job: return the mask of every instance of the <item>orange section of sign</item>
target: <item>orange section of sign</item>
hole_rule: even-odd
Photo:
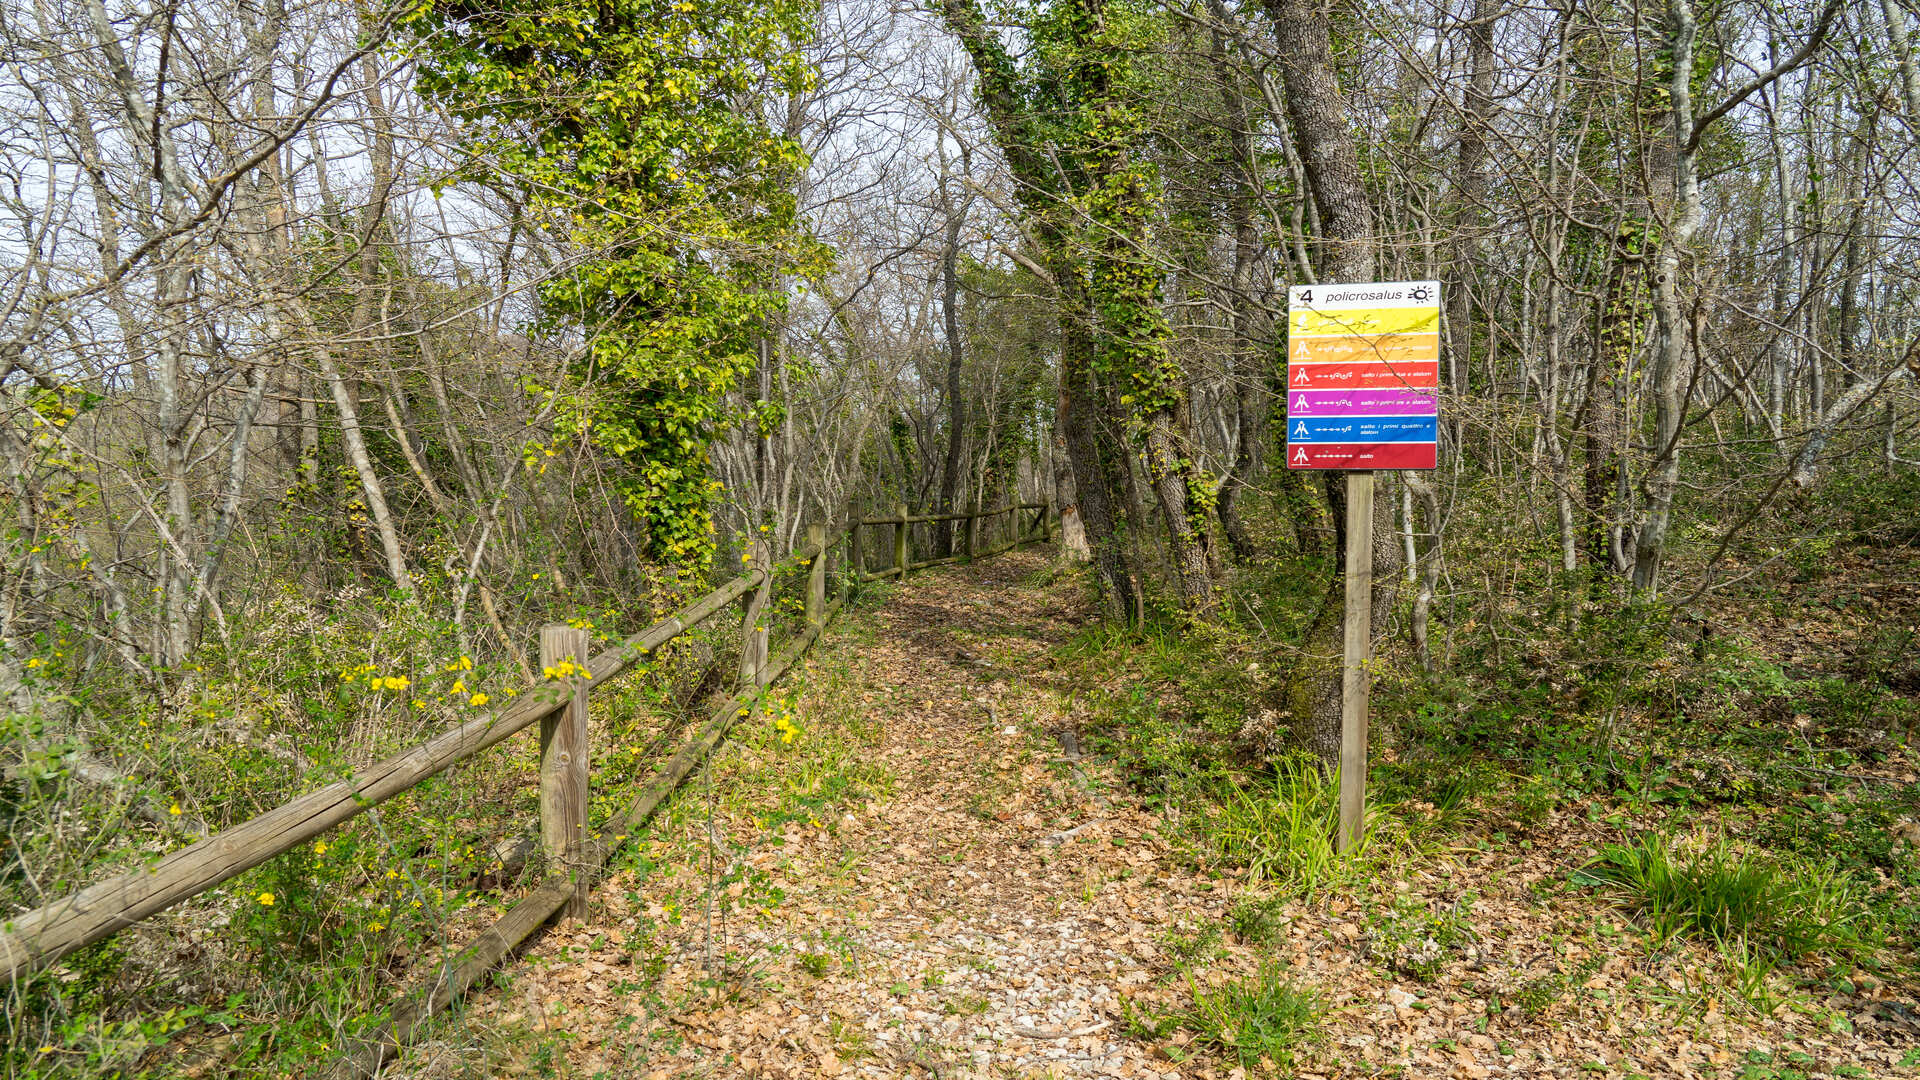
[[[1289,359],[1291,363],[1437,362],[1439,358],[1439,334],[1398,334],[1364,337],[1292,338],[1289,343]]]
[[[1340,364],[1324,363],[1293,364],[1288,368],[1288,390],[1341,390],[1399,388],[1419,390],[1438,388],[1438,361],[1430,360],[1393,364],[1373,362]]]

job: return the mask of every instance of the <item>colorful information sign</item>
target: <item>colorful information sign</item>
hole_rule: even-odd
[[[1297,286],[1290,289],[1287,394],[1287,464],[1292,469],[1434,469],[1437,449],[1440,286],[1436,281]]]

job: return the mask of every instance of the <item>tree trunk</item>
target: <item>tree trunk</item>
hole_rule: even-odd
[[[1448,387],[1456,396],[1467,390],[1462,373],[1470,369],[1471,347],[1472,272],[1485,189],[1484,165],[1488,130],[1493,110],[1494,66],[1493,33],[1502,5],[1496,0],[1472,0],[1472,14],[1465,27],[1470,71],[1469,82],[1462,105],[1454,183],[1454,233],[1451,251],[1453,278],[1446,291],[1449,346],[1447,355]],[[1460,452],[1461,421],[1457,413],[1451,432],[1454,452]]]
[[[1594,353],[1588,366],[1585,392],[1572,426],[1582,439],[1583,455],[1581,544],[1597,581],[1615,567],[1613,556],[1614,503],[1621,473],[1621,455],[1625,437],[1619,393],[1632,348],[1633,300],[1628,274],[1636,260],[1628,252],[1630,236],[1623,230],[1616,232],[1609,253],[1608,276],[1595,311]]]
[[[1252,145],[1250,114],[1220,28],[1228,19],[1223,0],[1209,0],[1209,12],[1216,25],[1212,28],[1210,53],[1220,90],[1232,160],[1234,190],[1232,196],[1233,258],[1229,288],[1232,346],[1229,363],[1237,421],[1231,464],[1218,489],[1217,514],[1227,547],[1236,561],[1244,565],[1254,559],[1254,546],[1240,512],[1240,501],[1260,460],[1266,433],[1272,375],[1270,354],[1255,339],[1256,302],[1253,293],[1254,272],[1259,253],[1255,207],[1260,189]]]
[[[1668,87],[1674,199],[1671,218],[1661,232],[1653,273],[1653,303],[1657,332],[1650,391],[1655,413],[1653,456],[1646,479],[1647,517],[1635,537],[1633,583],[1636,592],[1654,592],[1670,526],[1680,467],[1680,437],[1684,425],[1685,403],[1682,391],[1687,339],[1680,289],[1681,264],[1701,221],[1700,195],[1693,141],[1695,121],[1691,92],[1696,24],[1689,0],[1669,0],[1671,62],[1675,71]]]
[[[945,249],[943,253],[941,307],[948,354],[946,385],[949,430],[941,482],[940,513],[956,513],[955,504],[960,485],[964,429],[966,421],[966,405],[961,380],[964,356],[958,309],[958,264],[960,240],[971,195],[954,207],[946,191],[946,177],[941,178],[941,201],[946,211]],[[936,525],[935,556],[944,558],[952,554],[953,521],[943,521]]]
[[[1371,281],[1374,270],[1372,216],[1348,122],[1345,101],[1333,70],[1328,22],[1314,0],[1263,0],[1274,27],[1288,116],[1322,225],[1322,246],[1316,278],[1323,283]],[[1338,763],[1344,622],[1344,507],[1335,505],[1333,517],[1341,535],[1320,605],[1289,678],[1283,712],[1312,753],[1330,770]],[[1400,551],[1393,526],[1391,507],[1378,498],[1373,508],[1374,532],[1371,610],[1373,641],[1382,641],[1400,585]]]
[[[1093,346],[1089,312],[1071,259],[1062,257],[1054,267],[1060,312],[1061,354],[1059,424],[1066,443],[1080,514],[1090,538],[1095,565],[1102,581],[1109,614],[1123,622],[1134,622],[1140,615],[1140,601],[1126,547],[1120,497],[1120,470],[1128,466],[1099,416],[1102,396],[1092,382]]]

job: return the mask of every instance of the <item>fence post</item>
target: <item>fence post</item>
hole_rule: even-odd
[[[897,506],[896,512],[899,519],[894,532],[894,565],[898,568],[900,580],[904,582],[907,576],[908,558],[908,507],[902,503]]]
[[[808,587],[805,602],[805,618],[809,626],[823,625],[826,593],[827,547],[827,527],[823,524],[808,525],[806,532],[808,546],[818,548],[809,565]]]
[[[565,679],[573,690],[571,701],[542,720],[540,733],[539,804],[543,849],[551,869],[565,872],[574,883],[575,893],[562,910],[562,918],[584,918],[587,904],[587,874],[575,862],[586,841],[588,802],[588,685],[583,666],[592,651],[588,632],[563,624],[543,625],[540,636],[540,653],[543,672],[550,679]]]
[[[763,576],[757,587],[744,598],[739,676],[741,687],[757,685],[760,674],[768,659],[769,633],[764,623],[772,585],[771,563],[768,546],[764,540],[755,537],[749,541],[747,567],[761,572]]]
[[[850,497],[847,501],[848,539],[848,550],[846,560],[846,580],[844,584],[844,597],[850,601],[859,582],[859,576],[865,573],[865,559],[862,537],[863,530],[861,522],[864,517],[864,506],[862,500]]]
[[[978,508],[976,504],[968,512],[963,521],[962,549],[963,555],[962,562],[970,564],[974,558],[976,535],[976,526]]]

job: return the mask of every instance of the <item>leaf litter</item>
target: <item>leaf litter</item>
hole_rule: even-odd
[[[548,929],[434,1040],[410,1051],[387,1075],[427,1078],[548,1072],[567,1077],[876,1077],[993,1078],[1152,1077],[1234,1080],[1279,1069],[1201,1049],[1191,1030],[1150,1022],[1191,1006],[1195,994],[1280,971],[1326,1005],[1319,1032],[1291,1067],[1296,1076],[1679,1078],[1920,1077],[1920,1016],[1913,990],[1864,972],[1841,973],[1830,990],[1787,994],[1766,1013],[1738,997],[1714,951],[1684,942],[1653,950],[1603,898],[1564,885],[1608,834],[1565,812],[1535,829],[1540,845],[1427,850],[1381,878],[1344,891],[1290,897],[1193,864],[1160,817],[1078,746],[1071,688],[1053,686],[1051,651],[1093,616],[1067,581],[1043,585],[1046,555],[1028,552],[922,575],[823,637],[791,707],[803,736],[791,745],[749,723],[676,798],[645,847],[597,888],[587,921]]]

